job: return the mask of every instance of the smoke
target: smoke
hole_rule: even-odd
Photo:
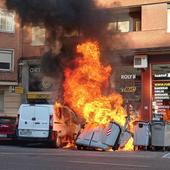
[[[112,35],[106,33],[106,27],[109,21],[111,21],[115,15],[114,11],[111,9],[104,10],[103,8],[99,8],[103,5],[96,3],[96,0],[6,0],[6,4],[8,9],[17,11],[16,12],[20,15],[22,26],[31,24],[34,25],[38,25],[42,24],[47,28],[48,32],[48,43],[56,48],[56,40],[62,42],[62,44],[56,55],[55,50],[50,49],[48,53],[44,54],[42,58],[42,69],[45,75],[52,77],[58,73],[63,72],[63,68],[67,65],[72,65],[71,61],[72,61],[74,54],[75,46],[78,41],[81,41],[80,37],[73,41],[69,42],[69,40],[62,35],[69,33],[75,30],[83,35],[83,39],[97,40],[101,45],[103,59],[105,63],[120,63],[120,55],[114,55],[110,47],[111,47],[115,40],[111,39]],[[128,45],[127,41],[120,39],[116,40],[116,44],[123,46]],[[119,6],[121,5],[117,0],[115,5]]]
[[[102,10],[99,10],[96,6],[93,0],[6,0],[6,4],[8,8],[17,11],[22,20],[22,25],[29,24],[29,23],[37,25],[38,23],[43,24],[48,28],[48,30],[55,32],[56,28],[60,25],[65,31],[80,30],[84,33],[84,35],[92,37],[96,37],[100,35],[100,30],[102,30],[102,26],[105,20]]]

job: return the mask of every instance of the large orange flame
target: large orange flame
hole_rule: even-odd
[[[103,95],[103,91],[108,87],[108,83],[109,77],[111,73],[111,66],[103,66],[100,61],[100,53],[99,46],[97,42],[89,42],[84,43],[77,46],[77,53],[80,54],[78,57],[76,57],[74,69],[67,68],[65,71],[64,94],[64,100],[75,112],[79,114],[80,117],[84,119],[87,123],[99,125],[104,125],[112,121],[117,122],[120,126],[124,126],[126,119],[127,114],[122,106],[123,102],[123,99],[121,95],[115,92],[107,96]]]
[[[64,99],[66,103],[82,117],[87,121],[85,122],[100,124],[105,124],[113,120],[114,120],[121,125],[125,124],[125,119],[126,113],[122,106],[123,100],[121,95],[114,93],[108,96],[104,96],[102,90],[107,87],[110,74],[111,74],[111,66],[104,67],[100,62],[100,54],[99,45],[95,42],[87,42],[77,46],[77,52],[83,55],[76,58],[75,64],[75,68],[73,70],[66,68],[65,72],[64,95]]]

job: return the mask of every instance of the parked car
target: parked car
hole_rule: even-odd
[[[10,140],[15,139],[16,135],[15,136],[16,132],[16,117],[4,116],[0,116],[0,140]]]
[[[37,141],[52,142],[52,119],[53,109],[53,105],[47,104],[22,104],[19,109],[18,114],[17,136],[17,139],[20,140],[36,142]]]

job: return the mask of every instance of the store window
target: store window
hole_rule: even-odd
[[[6,10],[0,9],[0,32],[7,32],[14,33],[15,29],[15,28],[14,13],[10,12]]]
[[[41,69],[40,65],[30,65],[29,68],[29,91],[47,91],[51,90],[52,86],[51,82],[47,81],[49,80],[44,79]]]
[[[152,105],[153,115],[153,119],[160,120],[166,120],[170,121],[170,64],[161,64],[157,65],[153,65],[152,68],[153,90],[153,100]]]
[[[2,91],[0,91],[0,112],[3,112],[4,110],[4,92]]]
[[[138,69],[136,69],[131,66],[122,66],[119,68],[117,68],[117,70],[115,73],[115,87],[116,91],[117,91],[123,96],[125,104],[127,102],[133,106],[135,110],[139,110],[140,109],[141,99],[141,71]]]

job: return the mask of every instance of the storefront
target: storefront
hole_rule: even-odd
[[[43,74],[40,63],[40,59],[33,59],[31,60],[24,60],[22,61],[23,63],[21,71],[22,79],[22,86],[24,89],[24,93],[22,97],[22,103],[54,103],[58,95],[59,91],[59,85],[60,83],[57,78],[57,74],[55,79],[51,77],[48,77]]]
[[[136,111],[140,114],[140,118],[147,121],[156,120],[166,120],[170,121],[170,56],[167,54],[159,54],[155,55],[147,55],[148,59],[148,64],[147,68],[134,68],[134,63],[133,65],[131,57],[129,61],[119,66],[113,66],[114,70],[112,77],[112,86],[115,90],[121,94],[124,100],[124,104],[128,103],[132,105]]]
[[[166,120],[170,121],[170,64],[166,64],[153,64],[152,67],[152,91],[153,99],[152,103],[153,119],[160,120]]]
[[[122,96],[124,100],[124,104],[129,104],[133,106],[133,107],[136,111],[140,111],[141,97],[141,71],[140,69],[136,69],[131,65],[127,66],[123,66],[117,69],[116,68],[115,79],[115,87],[116,91],[120,93]]]
[[[24,90],[24,92],[22,96],[22,103],[28,103],[33,101],[50,102],[50,100],[51,96],[49,91],[47,91],[51,88],[49,83],[45,81],[44,81],[40,66],[40,61],[39,59],[36,59],[32,60],[23,60],[22,62],[21,73],[20,73],[22,78],[21,79],[21,83]]]

